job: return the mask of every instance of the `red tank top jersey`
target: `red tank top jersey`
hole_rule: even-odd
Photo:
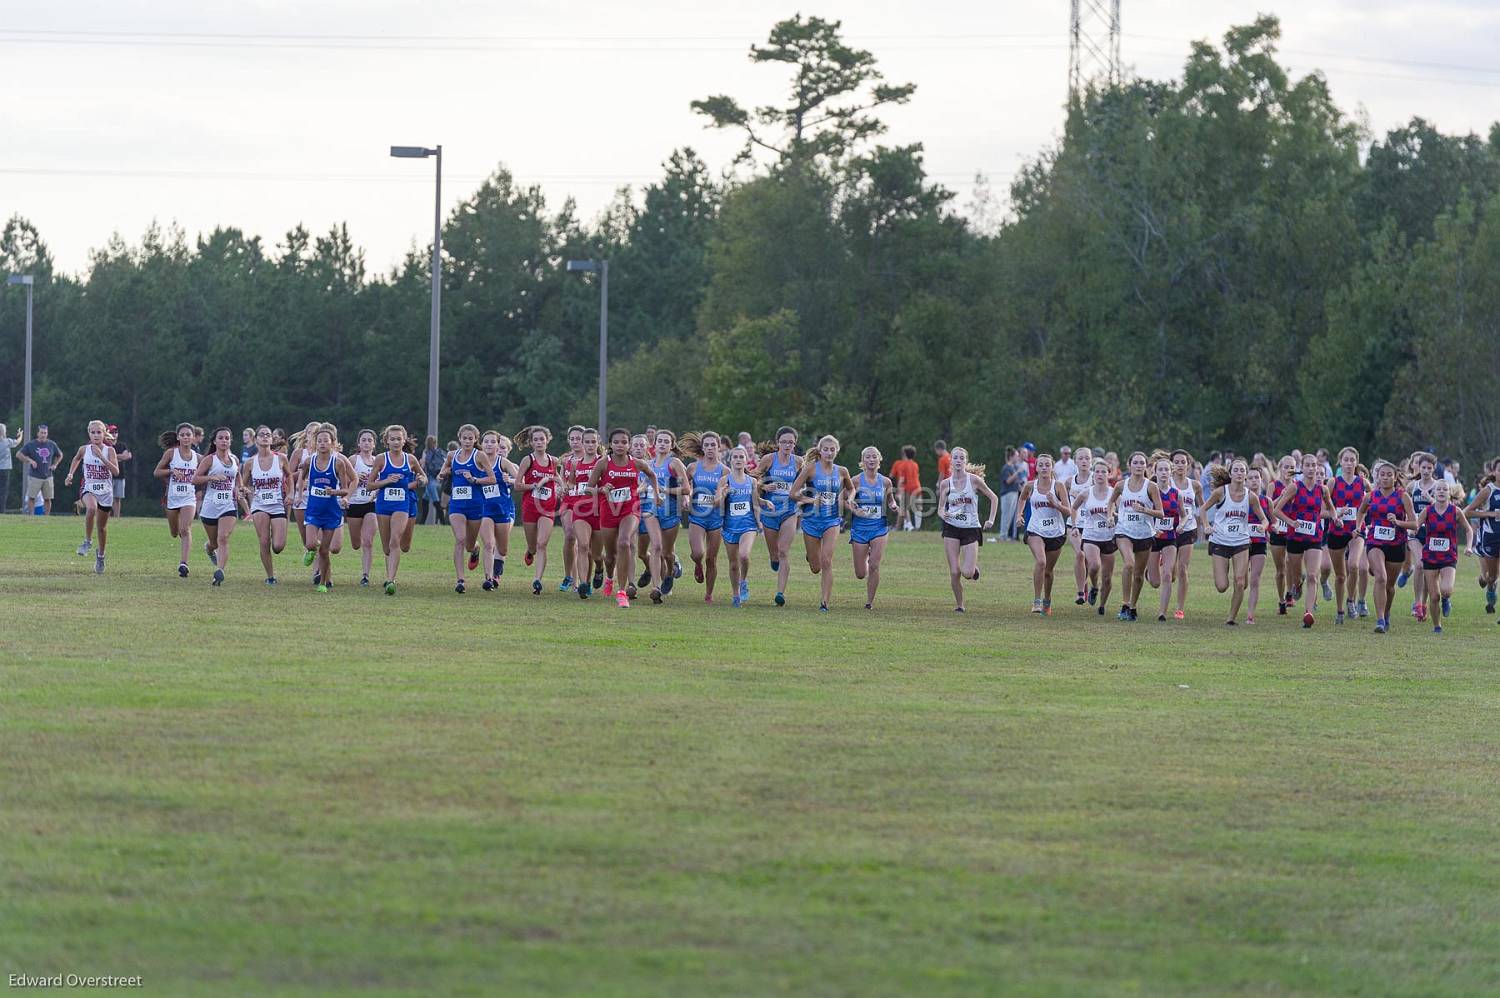
[[[1340,476],[1334,476],[1330,488],[1330,496],[1335,512],[1328,529],[1329,534],[1335,536],[1348,536],[1353,533],[1356,511],[1366,495],[1366,486],[1363,478],[1356,476],[1353,482],[1347,482]]]
[[[538,464],[534,452],[522,477],[522,484],[534,487],[525,493],[522,505],[534,513],[538,512],[552,514],[559,508],[559,498],[556,492],[557,484],[551,477],[557,470],[557,460],[549,456],[546,464]],[[538,483],[546,483],[537,488]]]
[[[624,465],[617,465],[610,458],[600,476],[599,493],[604,499],[606,514],[617,517],[639,511],[639,474],[633,460],[629,461]]]
[[[1458,560],[1458,532],[1457,507],[1450,502],[1443,514],[1438,514],[1435,504],[1424,509],[1421,522],[1426,531],[1423,542],[1422,559],[1424,566],[1444,566],[1455,565]]]

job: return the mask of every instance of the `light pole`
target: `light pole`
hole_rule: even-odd
[[[434,216],[434,234],[431,267],[431,298],[427,430],[428,436],[439,437],[438,422],[438,399],[440,344],[441,252],[441,182],[442,146],[438,145],[435,149],[417,146],[390,146],[390,156],[397,158],[436,158],[436,186]]]
[[[600,273],[599,360],[598,401],[598,429],[601,434],[607,434],[609,430],[606,417],[607,409],[608,310],[608,283],[609,260],[568,260],[565,269],[570,272]]]
[[[30,426],[32,411],[32,355],[33,333],[33,297],[34,275],[9,275],[6,280],[6,286],[24,285],[26,289],[25,354],[24,367],[23,437],[27,440],[31,439]]]

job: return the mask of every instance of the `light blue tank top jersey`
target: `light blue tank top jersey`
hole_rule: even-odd
[[[737,541],[745,532],[754,532],[756,525],[753,507],[754,493],[754,482],[747,476],[737,484],[731,474],[726,491],[726,505],[727,513],[723,528],[726,540],[732,543]]]
[[[835,465],[826,472],[818,461],[814,466],[807,485],[814,502],[809,506],[805,506],[802,521],[803,533],[820,536],[841,523],[841,515],[838,502],[842,481],[840,466]]]
[[[771,461],[763,476],[763,492],[767,500],[771,502],[774,508],[766,513],[764,519],[773,518],[778,522],[789,513],[795,511],[790,494],[790,486],[797,476],[799,470],[795,460],[788,458],[785,463],[780,463],[780,453],[772,453]]]
[[[727,469],[722,463],[712,470],[705,468],[700,464],[696,464],[692,473],[692,491],[690,513],[690,523],[712,530],[721,529],[723,524],[723,508],[714,502],[719,482],[727,473]]]
[[[888,532],[886,517],[886,492],[884,480],[877,474],[874,483],[868,481],[863,471],[855,478],[855,515],[852,523],[851,542],[865,543]]]

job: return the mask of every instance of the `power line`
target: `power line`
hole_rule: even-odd
[[[35,167],[0,167],[0,175],[33,176],[74,176],[107,178],[267,182],[359,183],[432,185],[429,177],[395,173],[389,174],[319,173],[310,172],[224,171],[139,168]],[[661,179],[660,174],[610,175],[602,174],[543,174],[512,175],[512,182],[518,187],[541,183],[615,186],[653,182]],[[978,172],[990,176],[1007,176],[1009,172],[997,170],[931,171],[925,174],[928,179],[972,180]],[[478,175],[445,175],[445,181],[476,184],[493,178],[493,174]]]

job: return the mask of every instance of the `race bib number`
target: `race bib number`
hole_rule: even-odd
[[[880,517],[882,512],[880,507],[872,505],[861,505],[856,508],[856,515],[865,518],[873,519]]]
[[[789,483],[774,479],[765,479],[762,484],[762,491],[768,493],[785,493],[789,491]]]
[[[831,492],[818,492],[815,496],[816,503],[821,506],[834,506],[837,502],[838,494]]]
[[[371,499],[368,489],[362,485],[357,487],[350,501],[355,504],[361,504],[368,503]]]
[[[1316,521],[1298,519],[1295,525],[1295,532],[1301,536],[1315,536],[1317,533],[1318,525]]]
[[[1389,542],[1393,542],[1396,537],[1396,527],[1388,525],[1377,525],[1373,527],[1372,536],[1376,541]]]
[[[227,504],[231,503],[233,498],[231,489],[226,488],[217,488],[212,493],[213,502],[220,504]]]
[[[482,494],[484,498],[489,499],[499,498],[501,491],[501,486],[497,483],[496,484],[486,485],[482,486]]]
[[[399,487],[387,487],[382,490],[382,494],[385,501],[390,502],[404,502],[406,499],[406,489]]]
[[[569,493],[570,497],[581,497],[587,495],[587,489],[588,487],[586,482],[580,482],[574,484]]]
[[[1173,530],[1175,525],[1172,517],[1162,517],[1156,519],[1155,523],[1157,532],[1168,532]]]
[[[626,502],[630,500],[632,495],[631,489],[627,487],[611,488],[608,493],[608,501],[614,504],[618,504]]]
[[[84,491],[98,495],[112,494],[112,483],[108,480],[87,480],[84,485]]]
[[[1143,515],[1132,510],[1126,512],[1124,518],[1124,523],[1130,526],[1137,526],[1141,524],[1143,520]]]
[[[1357,510],[1354,507],[1339,507],[1336,512],[1339,521],[1345,523],[1351,523],[1355,522]]]
[[[1444,553],[1449,551],[1451,547],[1450,539],[1445,537],[1433,537],[1429,536],[1427,540],[1427,549],[1435,553]]]
[[[451,499],[461,501],[469,501],[472,497],[472,486],[465,485],[461,486],[454,486],[451,490]]]
[[[1057,516],[1049,515],[1038,519],[1037,526],[1037,530],[1054,530],[1058,525],[1058,521]]]
[[[330,495],[330,490],[324,486],[312,486],[308,492],[312,497],[323,498],[328,498]]]
[[[1244,524],[1237,520],[1230,520],[1225,523],[1224,530],[1224,535],[1232,537],[1240,537],[1244,532]]]
[[[693,504],[695,509],[701,512],[708,512],[712,510],[714,506],[714,496],[700,493],[693,496]]]
[[[184,482],[174,481],[169,484],[169,490],[168,494],[170,499],[185,499],[192,498],[194,494],[194,488],[190,482]]]
[[[278,503],[280,499],[280,494],[279,490],[272,488],[260,488],[255,491],[255,503],[259,505],[266,506],[274,505]]]
[[[739,502],[731,502],[729,508],[731,516],[744,516],[749,515],[751,503],[745,501]]]
[[[553,497],[553,493],[550,487],[543,485],[537,485],[534,490],[534,496],[537,501],[545,501]]]

